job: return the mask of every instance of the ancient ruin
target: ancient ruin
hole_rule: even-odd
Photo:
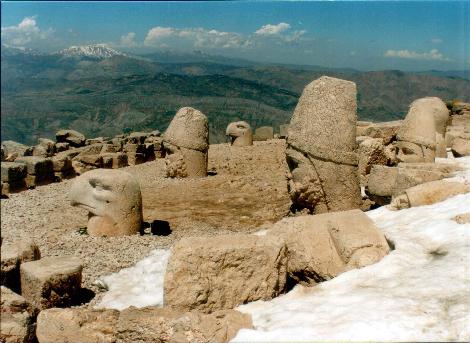
[[[356,85],[352,82],[324,76],[314,81],[305,87],[292,117],[289,128],[289,135],[287,142],[286,159],[290,169],[289,182],[289,193],[295,206],[307,209],[316,214],[327,212],[359,208],[361,202],[358,173],[358,158],[356,152]]]
[[[168,177],[205,177],[207,174],[207,153],[209,146],[209,138],[207,117],[201,112],[190,107],[184,107],[178,111],[163,135],[164,148],[166,152],[167,174]]]
[[[75,179],[70,192],[70,199],[72,206],[77,206],[85,209],[89,211],[89,218],[87,226],[88,234],[95,236],[106,236],[110,237],[115,236],[130,235],[138,233],[142,225],[142,200],[140,186],[133,176],[125,172],[117,170],[112,170],[98,169],[86,173]]]
[[[248,146],[253,145],[253,135],[251,127],[247,122],[241,121],[230,123],[227,127],[226,131],[226,135],[230,137],[232,146]]]

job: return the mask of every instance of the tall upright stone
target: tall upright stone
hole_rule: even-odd
[[[447,120],[440,113],[445,110],[439,106],[438,98],[424,98],[413,101],[406,116],[402,125],[397,134],[397,147],[398,149],[397,158],[399,162],[434,162],[436,155],[436,142],[441,138],[437,138],[438,134],[437,126],[443,127],[442,123]],[[439,128],[440,133],[445,134],[445,126],[443,129]],[[440,145],[446,145],[443,140]]]
[[[166,154],[166,171],[168,177],[203,177],[207,176],[208,153],[209,145],[209,133],[207,117],[201,112],[191,107],[184,107],[177,112],[163,136],[163,143]]]
[[[289,128],[289,135],[287,139],[286,159],[290,170],[288,187],[290,196],[296,208],[306,208],[315,214],[320,213],[360,208],[361,198],[358,174],[358,158],[355,150],[356,146],[356,86],[354,82],[323,76],[305,87],[293,114]]]

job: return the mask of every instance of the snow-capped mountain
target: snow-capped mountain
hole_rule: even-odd
[[[72,46],[68,48],[58,51],[57,53],[64,56],[69,57],[75,57],[73,56],[84,57],[98,58],[100,59],[109,58],[115,56],[127,56],[126,54],[111,48],[104,44],[93,44],[95,45],[77,46]]]

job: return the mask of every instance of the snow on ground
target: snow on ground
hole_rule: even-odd
[[[142,260],[132,267],[123,269],[116,273],[105,276],[100,279],[100,283],[107,285],[108,291],[96,308],[105,308],[121,310],[131,306],[139,307],[152,306],[162,306],[163,302],[163,284],[164,276],[170,252],[169,250],[155,249],[149,256]]]
[[[252,315],[255,330],[241,330],[231,342],[319,341],[323,340],[396,341],[470,341],[470,224],[461,225],[450,219],[456,215],[470,211],[470,194],[462,194],[437,204],[395,211],[391,211],[384,207],[366,213],[395,245],[395,249],[379,263],[360,269],[347,272],[331,280],[310,288],[298,286],[287,294],[269,301],[259,301],[240,306],[238,310]],[[123,309],[129,306],[161,306],[163,301],[163,279],[169,255],[169,250],[155,250],[152,254],[132,267],[102,278],[109,290],[98,307],[105,308]],[[453,181],[470,182],[470,157],[455,160],[441,159],[435,162],[460,163],[467,169],[453,177]]]

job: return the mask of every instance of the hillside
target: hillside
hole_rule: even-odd
[[[347,70],[322,69],[318,67],[264,66],[258,65],[245,66],[214,63],[196,61],[189,63],[169,63],[155,62],[156,56],[149,56],[136,58],[119,54],[108,57],[100,50],[92,57],[87,49],[85,55],[55,54],[40,54],[2,48],[1,65],[1,132],[2,140],[10,139],[27,144],[34,144],[38,137],[52,137],[59,128],[72,128],[91,136],[112,136],[126,130],[164,130],[177,110],[184,106],[191,106],[199,109],[209,116],[211,143],[225,141],[224,131],[230,121],[245,120],[255,127],[271,124],[277,130],[279,125],[288,122],[303,88],[307,83],[325,74],[357,82],[358,91],[358,115],[361,120],[381,121],[402,118],[406,113],[408,106],[414,99],[425,96],[438,96],[445,100],[457,98],[470,102],[470,80],[454,77],[443,77],[421,73],[405,73],[397,71],[363,72]],[[211,60],[223,62],[221,58]]]

